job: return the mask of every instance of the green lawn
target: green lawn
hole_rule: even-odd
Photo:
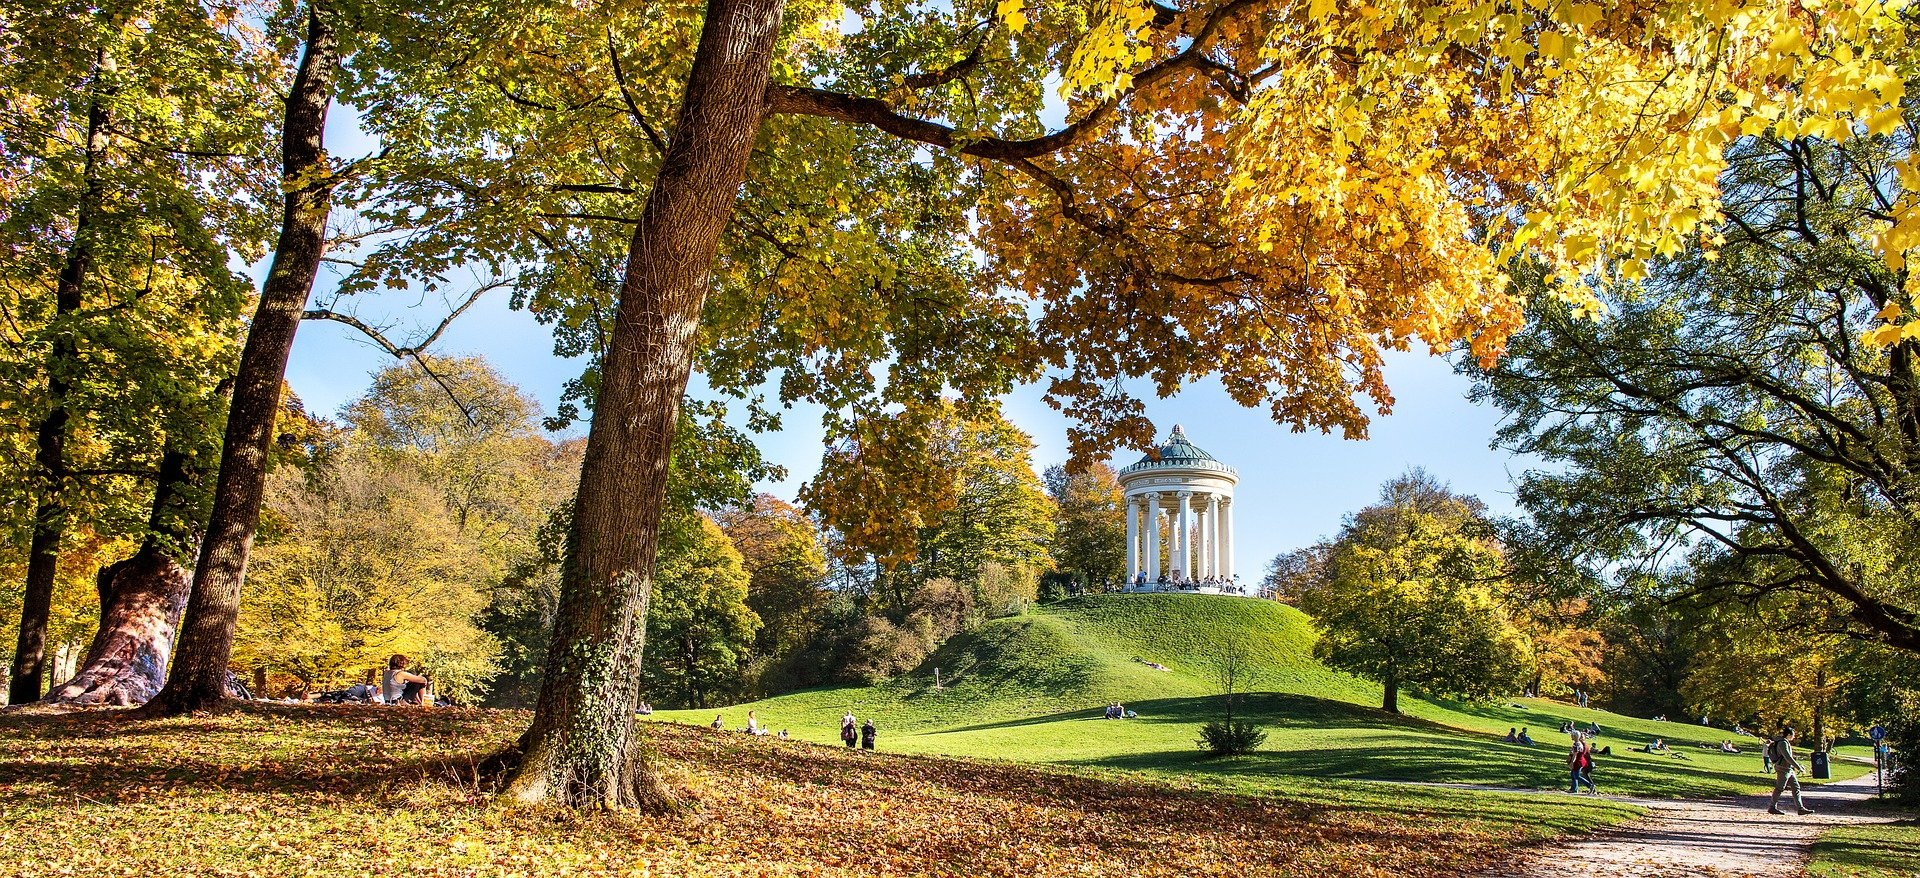
[[[654,718],[705,725],[720,712],[730,729],[741,727],[750,708],[764,725],[804,740],[833,742],[843,712],[876,718],[884,750],[1190,776],[1243,789],[1291,792],[1302,779],[1403,780],[1552,790],[1564,782],[1564,737],[1555,731],[1565,720],[1599,723],[1614,754],[1599,758],[1595,776],[1605,792],[1655,798],[1758,792],[1766,788],[1755,738],[1739,741],[1748,754],[1729,755],[1701,747],[1731,737],[1725,730],[1631,718],[1536,698],[1484,705],[1401,696],[1402,717],[1378,711],[1378,686],[1322,666],[1311,658],[1313,634],[1305,615],[1283,604],[1239,598],[1179,595],[1112,595],[1063,601],[1022,617],[998,620],[952,641],[916,672],[873,686],[830,687],[793,693],[719,711],[669,711]],[[1195,744],[1198,726],[1223,711],[1211,663],[1220,643],[1240,644],[1252,661],[1251,694],[1238,709],[1270,731],[1264,748],[1253,756],[1221,762],[1201,759]],[[1101,720],[1101,707],[1117,699],[1140,715],[1133,721]],[[1528,727],[1540,745],[1530,748],[1500,743],[1508,728]],[[1627,752],[1657,737],[1664,738],[1681,757]],[[1836,779],[1857,775],[1869,769],[1844,761],[1834,763]],[[937,666],[944,686],[933,686]]]
[[[1813,846],[1807,874],[1816,878],[1912,878],[1920,875],[1920,821],[1909,820],[1901,823],[1836,827],[1825,831]]]

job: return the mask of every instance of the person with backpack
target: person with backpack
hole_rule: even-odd
[[[1776,783],[1772,793],[1768,814],[1783,815],[1779,807],[1779,801],[1784,791],[1790,790],[1799,815],[1807,815],[1815,813],[1804,804],[1797,772],[1804,769],[1798,762],[1792,747],[1792,742],[1796,736],[1796,730],[1788,725],[1782,729],[1781,733],[1766,745],[1766,756],[1771,761],[1776,777]]]
[[[1580,784],[1585,783],[1590,794],[1598,794],[1591,776],[1592,760],[1591,749],[1582,733],[1576,731],[1572,733],[1572,744],[1569,756],[1570,786],[1568,793],[1578,794]]]

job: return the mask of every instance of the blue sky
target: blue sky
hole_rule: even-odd
[[[1262,411],[1241,408],[1214,385],[1193,386],[1174,398],[1149,403],[1149,413],[1163,435],[1178,422],[1196,444],[1240,471],[1236,516],[1238,564],[1242,575],[1257,574],[1274,554],[1302,546],[1336,530],[1343,516],[1373,501],[1382,482],[1413,466],[1422,466],[1457,489],[1481,496],[1497,514],[1511,511],[1509,470],[1517,473],[1525,464],[1487,447],[1500,412],[1466,402],[1467,383],[1442,359],[1423,354],[1394,354],[1389,359],[1389,379],[1397,401],[1394,414],[1376,419],[1368,441],[1350,441],[1317,433],[1293,433],[1269,420]],[[565,380],[578,373],[579,363],[554,357],[550,332],[525,313],[508,309],[504,291],[495,293],[457,320],[434,349],[444,355],[482,355],[551,411]],[[309,320],[301,327],[288,371],[289,383],[315,413],[331,414],[366,390],[372,374],[393,361],[344,325]],[[817,467],[823,435],[816,412],[797,411],[786,417],[786,431],[758,437],[769,458],[788,469],[788,479],[762,488],[789,500]],[[1065,460],[1065,419],[1045,405],[1037,388],[1022,388],[1005,401],[1008,417],[1034,437],[1036,469]],[[404,292],[392,298],[398,337],[408,338],[407,323],[435,322],[440,314],[431,303],[414,312],[404,309],[415,301]],[[1117,466],[1137,460],[1139,452],[1123,451],[1113,457]]]

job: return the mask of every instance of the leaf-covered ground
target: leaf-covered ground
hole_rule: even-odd
[[[689,806],[683,815],[660,818],[502,809],[459,781],[460,769],[511,739],[527,719],[522,713],[363,707],[263,707],[216,717],[138,722],[110,712],[48,716],[0,715],[0,820],[8,846],[0,876],[85,875],[994,875],[1208,875],[1270,871],[1276,874],[1438,876],[1467,874],[1514,855],[1517,847],[1551,833],[1588,828],[1631,816],[1632,809],[1608,804],[1355,784],[1322,788],[1312,797],[1280,799],[1223,794],[1116,773],[1072,773],[1008,765],[866,753],[667,725],[651,726],[650,741]]]

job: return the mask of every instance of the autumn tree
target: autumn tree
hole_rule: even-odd
[[[740,556],[723,531],[709,518],[692,512],[670,518],[655,574],[656,586],[647,621],[649,638],[655,645],[645,664],[647,692],[664,705],[687,708],[712,706],[716,700],[740,694],[750,683],[748,676],[755,637],[763,623],[748,605],[750,579]]]
[[[267,183],[246,151],[265,128],[260,99],[271,90],[282,65],[238,5],[156,2],[96,8],[64,3],[10,5],[0,48],[0,97],[9,110],[0,138],[0,305],[7,315],[1,403],[10,439],[0,453],[7,489],[9,555],[18,534],[24,581],[10,695],[14,704],[38,699],[45,688],[45,639],[55,580],[63,563],[93,556],[85,547],[124,538],[135,551],[98,579],[102,629],[80,677],[57,697],[118,703],[145,698],[164,676],[173,628],[172,607],[185,597],[185,572],[179,561],[195,549],[210,435],[217,435],[224,406],[219,389],[234,352],[231,340],[247,286],[228,266],[258,257],[266,220],[254,197]]]
[[[953,471],[954,493],[952,505],[939,512],[916,537],[912,570],[922,580],[945,578],[971,586],[977,603],[983,607],[1000,605],[1013,596],[1032,600],[1032,584],[1041,570],[1053,563],[1049,550],[1054,540],[1055,510],[1031,464],[1032,438],[995,411],[978,417],[949,417],[934,427],[940,463]],[[1001,569],[998,577],[989,575],[991,565]]]
[[[1526,679],[1526,646],[1495,591],[1504,582],[1505,566],[1477,499],[1456,494],[1417,469],[1385,484],[1380,503],[1355,513],[1328,547],[1324,572],[1301,591],[1300,605],[1321,632],[1314,654],[1329,664],[1381,683],[1384,710],[1398,712],[1398,690],[1404,686],[1436,694],[1485,698],[1514,691]]]
[[[826,560],[817,527],[801,510],[766,493],[754,496],[751,504],[722,510],[715,519],[741,557],[749,578],[747,603],[762,622],[755,644],[755,653],[770,666],[800,650],[818,629],[820,614],[830,598],[826,586]]]
[[[233,654],[238,665],[292,675],[304,688],[352,683],[399,652],[421,660],[443,692],[465,701],[479,695],[495,671],[499,646],[474,624],[488,597],[487,562],[477,542],[465,537],[440,488],[403,465],[350,446],[333,465],[313,477],[287,468],[271,475],[260,545],[251,553],[249,599],[242,605]]]
[[[539,407],[481,358],[422,357],[377,372],[367,392],[344,407],[333,451],[324,463],[308,470],[277,472],[270,478],[262,536],[249,569],[249,598],[242,606],[233,656],[236,665],[292,675],[305,686],[334,684],[381,665],[393,652],[407,653],[431,671],[443,691],[466,702],[480,695],[498,670],[502,644],[478,623],[514,571],[541,556],[540,529],[571,498],[576,457],[538,433]]]
[[[1049,372],[1051,397],[1076,418],[1074,452],[1088,458],[1121,439],[1145,447],[1153,431],[1121,379],[1148,377],[1160,393],[1217,373],[1233,398],[1303,426],[1363,432],[1365,399],[1386,403],[1381,350],[1469,339],[1475,355],[1494,357],[1521,314],[1503,273],[1510,253],[1544,254],[1572,299],[1589,271],[1635,273],[1653,252],[1681,245],[1716,213],[1718,150],[1742,127],[1795,129],[1875,116],[1900,94],[1888,65],[1911,63],[1896,14],[1874,4],[1820,22],[1799,6],[1737,3],[1492,5],[1453,0],[1353,5],[1242,0],[1186,4],[965,2],[933,7],[870,5],[842,33],[840,7],[778,0],[723,0],[700,8],[496,4],[422,5],[426,26],[405,34],[422,58],[463,60],[398,71],[367,116],[448,159],[427,204],[460,217],[475,234],[445,238],[443,252],[490,260],[522,247],[570,292],[596,285],[607,312],[607,357],[592,381],[594,416],[558,614],[557,655],[507,790],[514,799],[621,805],[640,801],[650,781],[632,753],[632,689],[679,403],[696,362],[723,387],[753,387],[777,372],[781,398],[824,401],[836,439],[878,434],[867,421],[905,419],[891,450],[870,455],[911,486],[925,410],[952,386],[964,398]],[[1048,129],[1050,83],[1059,83],[1065,121]]]
[[[1125,534],[1124,499],[1115,472],[1105,463],[1095,462],[1076,470],[1057,465],[1047,469],[1042,479],[1055,508],[1053,544],[1050,551],[1059,569],[1080,574],[1092,582],[1117,581],[1125,577]]]

